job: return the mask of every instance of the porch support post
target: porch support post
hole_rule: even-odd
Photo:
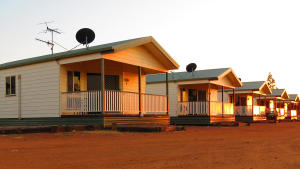
[[[273,105],[274,104],[273,107],[274,107],[274,111],[277,113],[278,116],[278,112],[277,112],[277,99],[274,99]],[[274,103],[275,102],[275,103]]]
[[[252,92],[252,117],[254,114],[254,98],[253,100],[254,96],[253,91]]]
[[[166,95],[167,109],[167,113],[169,116],[169,86],[168,82],[169,80],[168,76],[168,72],[166,72]]]
[[[266,111],[268,106],[267,103],[268,103],[266,99],[267,99],[265,95],[264,104],[266,107]],[[270,110],[270,106],[269,104],[269,108]]]
[[[222,86],[222,118],[224,115],[224,86]]]
[[[138,90],[139,94],[138,92],[139,96],[139,116],[142,116],[142,109],[141,105],[142,107],[141,102],[141,68],[142,67],[138,66]]]
[[[210,92],[211,87],[210,86],[210,82],[208,85],[208,113],[209,117],[211,113],[210,110],[210,105],[211,107],[210,103],[211,101],[210,102],[211,98],[210,95],[211,97],[211,90]]]
[[[104,76],[105,78],[104,65],[104,58],[101,58],[100,61],[101,66],[100,75],[100,81],[101,97],[101,102],[100,104],[102,109],[102,113],[106,112],[105,111],[105,81],[103,80],[105,80]]]
[[[260,107],[261,103],[260,105],[261,101],[260,97],[261,98],[260,94],[259,93],[259,105],[258,103],[259,108],[259,115],[262,115],[260,113],[261,113],[260,109],[261,111],[261,105]]]
[[[235,111],[235,89],[233,87],[232,91],[233,89],[233,95],[232,99],[233,105],[233,110],[234,116],[236,112]]]

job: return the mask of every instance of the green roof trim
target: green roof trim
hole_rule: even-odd
[[[196,80],[206,80],[204,79],[211,80],[218,80],[218,77],[231,68],[220,68],[218,69],[213,69],[199,70],[191,73],[189,72],[174,72],[168,73],[169,81],[177,81]],[[147,75],[146,78],[146,83],[154,83],[165,82],[166,80],[166,75],[165,73],[163,74],[159,74]]]
[[[149,38],[151,37],[140,37],[142,38],[138,38],[121,41],[94,46],[86,48],[76,49],[78,50],[72,50],[64,52],[56,53],[52,55],[52,54],[35,57],[6,63],[2,64],[0,64],[0,70],[9,68],[27,65],[44,62],[57,60],[60,59],[69,58],[71,57],[83,55],[95,53],[99,52],[100,53],[110,52],[114,52],[114,47],[116,46],[125,44],[131,42],[143,39]]]

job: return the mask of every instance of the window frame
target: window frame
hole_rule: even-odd
[[[12,75],[10,76],[5,76],[5,96],[8,97],[12,96],[16,96],[17,85],[16,87],[17,80],[16,75]],[[9,78],[9,93],[7,93],[6,79]],[[14,81],[14,94],[12,94],[12,78],[13,76],[15,80]]]

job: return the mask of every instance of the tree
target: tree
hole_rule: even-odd
[[[271,72],[269,72],[267,80],[267,83],[271,90],[272,89],[277,89],[275,80],[272,75]]]

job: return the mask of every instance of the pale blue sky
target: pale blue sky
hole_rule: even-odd
[[[36,34],[45,28],[37,23],[48,21],[56,21],[49,26],[60,29],[65,33],[55,37],[55,41],[70,49],[78,44],[75,39],[76,31],[83,27],[88,27],[94,30],[96,34],[96,40],[90,45],[97,45],[105,43],[150,35],[154,37],[181,66],[180,70],[185,70],[185,66],[191,62],[197,63],[199,69],[232,67],[238,76],[244,81],[263,80],[267,78],[268,72],[272,72],[279,88],[286,88],[288,93],[300,93],[300,81],[297,77],[299,71],[300,41],[300,1],[296,0],[180,0],[88,0],[53,0],[49,1],[43,0],[7,0],[1,2],[0,13],[1,29],[0,34],[1,40],[0,51],[1,49],[0,63],[42,55],[50,53],[49,47],[33,39],[37,37],[49,40],[50,35]],[[63,48],[55,47],[55,52],[63,51]]]

